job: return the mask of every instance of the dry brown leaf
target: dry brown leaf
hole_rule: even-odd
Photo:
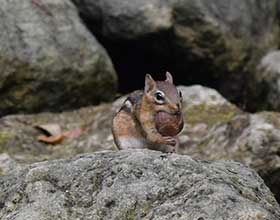
[[[80,128],[77,128],[73,129],[69,131],[65,131],[63,132],[63,136],[67,138],[76,138],[80,136],[83,132],[84,131]]]
[[[62,131],[61,126],[58,124],[52,123],[54,124],[46,124],[33,126],[37,129],[44,133],[44,134],[38,136],[37,139],[38,140],[45,143],[50,144],[57,144],[64,140],[66,138],[75,138],[79,137],[82,133],[83,132],[82,128],[77,128],[67,131]]]
[[[47,135],[45,136],[55,136],[60,135],[62,134],[62,130],[60,125],[58,124],[54,124],[55,123],[51,124],[46,124],[33,126],[37,129],[41,131]]]
[[[63,134],[58,134],[60,135],[53,136],[39,135],[37,138],[37,140],[48,144],[57,144],[61,142],[64,138]]]

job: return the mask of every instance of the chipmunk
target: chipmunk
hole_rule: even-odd
[[[113,118],[112,123],[112,131],[115,143],[118,149],[147,148],[164,152],[175,152],[179,144],[178,140],[176,136],[182,129],[184,124],[181,111],[182,107],[182,93],[176,89],[173,83],[173,79],[171,74],[167,72],[165,81],[154,81],[150,74],[145,75],[145,84],[144,91],[137,90],[129,95],[120,109]]]

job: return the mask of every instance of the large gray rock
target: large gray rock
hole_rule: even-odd
[[[81,22],[76,9],[70,1],[66,0],[57,1],[53,0],[30,0],[26,1],[8,0],[0,0],[0,13],[1,17],[0,26],[0,66],[1,70],[0,77],[0,116],[8,113],[27,112],[35,112],[46,110],[59,111],[65,109],[93,104],[113,97],[116,86],[116,76],[110,59],[103,48],[89,32]]]
[[[144,73],[157,72],[168,70],[174,73],[179,83],[197,83],[216,87],[229,99],[248,104],[248,98],[249,90],[254,82],[254,75],[261,56],[269,49],[278,47],[279,31],[277,16],[277,0],[264,1],[260,0],[218,0],[214,1],[204,0],[131,0],[127,1],[119,0],[99,0],[95,1],[89,0],[72,0],[78,7],[83,18],[104,43],[110,52],[121,76],[121,83],[126,81],[129,76],[129,83],[135,83],[138,87]],[[126,89],[131,87],[120,84]],[[134,76],[139,73],[140,77]]]
[[[172,9],[168,1],[150,0],[133,0],[127,1],[115,0],[111,1],[107,0],[103,1],[93,1],[87,0],[83,1],[77,0],[73,0],[82,14],[96,22],[100,24],[100,31],[104,36],[115,39],[132,39],[144,36],[144,35],[170,29],[173,25],[172,16]]]
[[[254,114],[243,112],[227,101],[219,94],[214,90],[198,86],[192,86],[194,87],[180,88],[184,97],[184,105],[185,125],[184,129],[179,137],[181,144],[180,153],[189,155],[199,159],[212,160],[227,159],[238,161],[254,169],[263,177],[265,181],[274,193],[280,202],[280,189],[279,191],[280,180],[280,114],[276,112],[262,112]]]
[[[225,99],[216,91],[212,89],[196,85],[188,87],[178,87],[182,92],[184,99],[184,109],[185,125],[183,130],[179,137],[181,144],[179,153],[186,154],[198,159],[211,160],[228,159],[238,161],[255,169],[261,175],[280,201],[280,193],[279,189],[280,181],[280,114],[273,112],[266,112],[255,114],[244,113],[234,105],[230,103]],[[35,115],[24,115],[8,116],[0,119],[0,153],[6,153],[15,161],[21,164],[18,165],[39,161],[62,158],[69,158],[77,154],[105,150],[111,150],[115,149],[111,132],[111,120],[113,115],[120,106],[125,98],[123,97],[111,104],[106,104],[95,107],[91,107],[85,108],[71,112],[66,112],[57,114],[49,113],[43,113]],[[82,135],[76,138],[66,139],[60,143],[49,145],[38,141],[37,136],[41,133],[33,126],[47,124],[49,123],[56,123],[60,125],[64,131],[80,128],[84,129]]]
[[[34,164],[23,170],[17,170],[0,178],[0,219],[5,220],[20,220],[24,219],[39,220],[63,219],[67,220],[82,219],[86,220],[99,219],[109,220],[116,219],[150,219],[161,220],[174,219],[216,220],[220,219],[235,220],[253,220],[257,219],[270,220],[278,220],[280,216],[280,208],[272,194],[258,175],[253,171],[238,163],[221,161],[214,162],[196,161],[187,156],[169,155],[146,150],[148,151],[130,151],[112,152],[82,155],[70,160],[64,160],[52,161]]]
[[[249,36],[257,38],[261,35],[269,35],[272,33],[262,33],[263,30],[273,31],[275,19],[277,12],[275,8],[277,3],[275,0],[265,2],[258,0],[232,1],[228,0],[210,1],[204,0],[200,1],[190,0],[134,0],[130,1],[114,0],[93,1],[89,0],[72,0],[78,7],[82,15],[100,24],[100,32],[106,37],[116,39],[114,38],[130,39],[142,37],[150,33],[157,33],[161,31],[168,30],[174,27],[183,31],[175,34],[184,34],[185,41],[195,36],[200,36],[199,33],[203,34],[202,30],[209,31],[208,34],[214,33],[219,34],[223,34],[227,33],[238,38]],[[260,26],[260,22],[267,26]]]

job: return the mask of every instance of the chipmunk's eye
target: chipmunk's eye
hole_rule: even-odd
[[[157,91],[154,96],[155,96],[155,100],[160,104],[162,104],[165,100],[164,93],[160,91]]]

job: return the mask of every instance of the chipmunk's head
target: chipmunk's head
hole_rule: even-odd
[[[184,123],[182,112],[182,105],[183,99],[181,91],[178,91],[173,83],[173,79],[171,73],[167,72],[165,81],[154,81],[150,75],[146,75],[145,82],[144,96],[147,105],[150,111],[154,114],[156,126],[157,130],[164,136],[175,136],[183,129]]]
[[[151,75],[147,74],[145,78],[145,86],[144,91],[147,102],[149,102],[153,108],[154,112],[160,112],[162,111],[171,114],[177,114],[181,113],[182,103],[182,93],[179,91],[177,89],[173,83],[173,79],[172,75],[168,72],[166,72],[166,80],[164,81],[154,81]]]
[[[184,122],[183,123],[182,108],[182,99],[183,101],[182,93],[179,91],[177,89],[173,83],[173,79],[171,73],[167,72],[165,81],[154,81],[152,77],[148,74],[146,75],[145,82],[145,86],[144,93],[145,101],[150,111],[154,114],[156,126],[158,130],[162,135],[167,136],[174,136],[178,134],[182,130]]]

